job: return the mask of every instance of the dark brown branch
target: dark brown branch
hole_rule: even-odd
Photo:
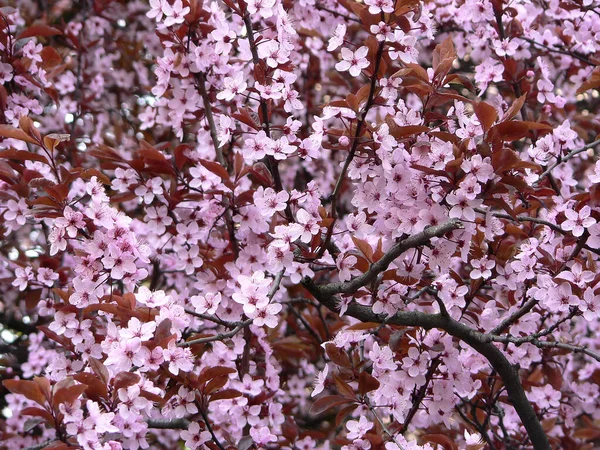
[[[401,429],[399,433],[403,434],[407,431],[409,426],[411,422],[418,410],[420,405],[425,397],[430,382],[438,368],[441,363],[439,357],[434,359],[429,367],[425,377],[425,382],[419,389],[416,393],[413,399],[411,408],[407,414]]]
[[[492,367],[503,380],[510,401],[520,418],[535,449],[540,450],[550,450],[549,441],[534,410],[525,393],[517,370],[491,341],[491,336],[477,331],[447,316],[440,314],[430,314],[417,311],[399,311],[393,316],[374,313],[371,307],[352,302],[348,306],[345,314],[365,322],[386,323],[392,325],[419,327],[429,330],[435,328],[442,330],[464,342],[486,358]],[[422,233],[411,236],[397,244],[364,274],[346,283],[333,283],[322,286],[316,285],[313,279],[306,277],[303,281],[304,287],[323,305],[336,313],[338,301],[335,294],[351,294],[375,279],[377,275],[385,270],[393,260],[405,251],[425,244],[433,237],[440,236],[462,226],[459,220],[452,220],[443,224],[425,229]]]
[[[228,332],[220,333],[213,336],[206,337],[183,342],[176,344],[180,347],[188,347],[193,345],[207,343],[215,341],[221,341],[228,338],[231,338],[251,324],[252,324],[253,320],[248,318],[246,321],[242,322],[232,330]]]
[[[158,419],[148,419],[147,422],[149,428],[158,429],[188,429],[190,422],[185,419],[164,420]]]
[[[198,86],[203,102],[206,119],[208,121],[211,138],[216,155],[217,160],[224,168],[228,167],[223,154],[219,145],[218,134],[217,135],[216,125],[212,111],[211,101],[206,88],[206,79],[204,73],[201,72],[196,75],[196,79],[198,82]]]
[[[410,249],[418,247],[428,243],[433,237],[440,237],[454,230],[463,228],[462,222],[457,219],[452,219],[439,225],[432,226],[427,228],[421,232],[407,238],[394,245],[380,260],[371,265],[370,269],[365,273],[346,282],[342,282],[332,283],[317,287],[318,291],[322,294],[330,296],[338,294],[350,294],[355,292],[362,287],[367,285],[376,280],[377,276],[386,270],[393,261],[403,253]]]
[[[490,331],[490,334],[497,335],[501,333],[507,329],[513,324],[530,311],[536,306],[539,300],[533,298],[528,300],[525,304],[514,313],[502,322],[496,327]]]

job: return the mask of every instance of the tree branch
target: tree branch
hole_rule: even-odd
[[[477,331],[443,314],[430,314],[418,311],[399,311],[393,316],[374,313],[371,307],[352,302],[348,306],[345,314],[365,322],[385,323],[392,325],[419,327],[429,330],[435,328],[442,330],[464,342],[486,358],[492,367],[503,380],[510,401],[520,418],[535,449],[540,450],[550,450],[549,441],[534,410],[525,393],[517,369],[511,365],[505,356],[490,340],[491,336]],[[378,274],[384,271],[395,258],[407,250],[427,243],[431,238],[441,236],[463,225],[459,220],[452,220],[443,224],[425,229],[423,232],[411,236],[397,244],[364,274],[346,283],[332,283],[322,286],[317,286],[309,276],[304,278],[303,285],[317,300],[332,311],[337,312],[337,301],[336,294],[349,294],[354,292],[376,278]]]
[[[252,323],[253,321],[252,319],[248,319],[242,322],[232,330],[228,332],[216,334],[217,335],[187,341],[177,344],[180,347],[188,347],[193,345],[207,343],[215,341],[222,340],[233,337],[234,336]]]
[[[187,429],[191,423],[188,420],[184,419],[165,420],[159,419],[150,419],[146,421],[149,428],[160,429]]]
[[[428,243],[433,237],[440,237],[454,230],[463,228],[462,222],[457,219],[452,219],[448,221],[438,225],[428,227],[421,232],[413,235],[403,240],[396,244],[379,260],[372,265],[367,272],[346,282],[338,282],[320,286],[316,286],[310,278],[305,278],[305,282],[308,283],[321,293],[327,296],[332,296],[338,294],[350,294],[355,292],[362,287],[374,281],[380,273],[384,272],[393,261],[403,253],[410,249],[418,247]]]
[[[581,148],[574,150],[570,152],[563,158],[559,159],[542,173],[534,184],[536,187],[542,179],[546,176],[550,174],[555,168],[564,163],[568,161],[577,155],[594,147],[600,144],[600,140],[597,140],[588,144]]]

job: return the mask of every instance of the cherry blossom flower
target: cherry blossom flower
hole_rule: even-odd
[[[21,198],[17,203],[14,199],[9,199],[6,203],[7,209],[4,214],[4,219],[9,222],[6,224],[12,229],[16,229],[21,226],[25,225],[29,212],[29,208],[25,200]]]
[[[189,348],[183,348],[179,347],[175,344],[175,340],[169,341],[168,347],[163,349],[163,353],[164,361],[169,363],[168,368],[169,372],[174,375],[178,375],[179,371],[188,372],[194,368],[193,357]]]
[[[254,200],[256,205],[265,217],[270,217],[276,212],[285,210],[287,203],[286,203],[289,199],[289,194],[285,191],[276,192],[271,188],[264,189],[261,185],[254,194]]]
[[[64,210],[63,217],[60,217],[55,220],[55,226],[65,229],[68,236],[72,238],[77,236],[78,229],[81,229],[85,227],[85,223],[83,219],[83,215],[81,212],[75,211],[68,205]]]
[[[583,316],[586,321],[590,322],[599,318],[600,318],[600,295],[595,295],[592,288],[589,287],[585,289],[583,296],[583,301],[579,305],[579,309],[583,312]]]
[[[336,265],[340,273],[338,274],[340,281],[348,281],[351,277],[351,270],[357,262],[357,258],[352,255],[346,255],[343,257],[338,257],[337,262],[336,260]]]
[[[380,12],[389,13],[393,13],[395,5],[393,0],[365,0],[365,4],[369,6],[369,13],[374,14],[379,14]]]
[[[172,5],[167,1],[162,2],[162,11],[166,17],[164,21],[164,25],[168,27],[172,26],[176,24],[180,24],[184,22],[186,16],[190,11],[190,6],[183,7],[182,0],[175,0]]]
[[[250,435],[256,444],[260,446],[264,446],[272,442],[277,442],[277,436],[271,433],[268,427],[250,427]]]
[[[270,328],[274,328],[278,325],[279,321],[276,315],[280,312],[282,308],[282,304],[276,303],[265,304],[259,302],[253,312],[247,313],[249,317],[253,319],[253,323],[257,326],[261,326],[265,325]]]
[[[301,230],[300,240],[303,242],[308,243],[312,238],[320,229],[316,218],[304,209],[300,209],[296,215],[298,228]]]
[[[359,76],[362,70],[370,66],[370,64],[366,57],[368,53],[368,49],[366,46],[362,46],[354,52],[347,48],[341,48],[342,61],[338,62],[335,67],[339,72],[348,71],[351,76],[355,77]]]
[[[192,450],[195,450],[202,446],[207,442],[211,440],[211,436],[210,432],[206,430],[202,431],[198,422],[192,422],[186,430],[182,430],[180,433],[181,438],[185,441],[185,445]]]
[[[34,280],[35,274],[34,276],[33,269],[29,266],[22,268],[18,267],[15,271],[15,278],[12,282],[12,285],[19,288],[20,291],[24,291],[27,287],[30,281]]]
[[[314,397],[323,392],[327,378],[329,369],[329,365],[325,365],[324,369],[318,373],[316,378],[314,382],[314,389],[310,397]]]
[[[245,91],[247,87],[247,84],[244,80],[244,73],[240,71],[236,73],[234,77],[226,77],[224,80],[224,90],[217,94],[217,99],[229,101],[233,99],[236,95],[241,93]]]
[[[357,439],[362,437],[372,428],[373,424],[362,414],[358,420],[350,420],[346,422],[346,428],[348,429],[347,438],[352,440]]]
[[[571,231],[574,237],[580,237],[584,233],[585,229],[590,227],[596,223],[596,220],[592,217],[590,217],[591,209],[588,205],[585,205],[577,212],[571,209],[567,209],[564,214],[568,219],[561,223],[561,228],[566,231]]]
[[[470,279],[476,279],[483,278],[484,280],[490,278],[492,274],[491,269],[495,268],[496,262],[487,258],[488,257],[484,257],[480,259],[475,259],[471,260],[471,265],[473,269],[470,273]]]

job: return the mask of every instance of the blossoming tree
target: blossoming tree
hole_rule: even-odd
[[[292,449],[592,449],[600,443],[600,275],[600,160],[599,155],[600,10],[595,0],[193,0],[0,0],[0,375],[0,448],[5,449]]]

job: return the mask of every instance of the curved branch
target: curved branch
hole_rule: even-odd
[[[337,294],[350,294],[355,292],[360,288],[374,281],[380,273],[384,272],[394,260],[407,250],[421,246],[427,243],[434,237],[440,237],[454,230],[463,228],[462,222],[457,219],[452,219],[444,223],[426,228],[422,232],[412,235],[396,244],[379,260],[373,264],[367,272],[347,282],[332,283],[316,287],[320,292],[329,296]]]
[[[418,311],[400,311],[392,316],[374,313],[371,307],[352,302],[348,306],[345,314],[365,322],[385,323],[392,325],[419,327],[429,330],[435,328],[442,330],[464,342],[485,357],[504,382],[510,401],[520,418],[535,449],[540,450],[550,450],[549,441],[535,412],[525,393],[517,370],[491,340],[491,336],[477,331],[443,314],[430,314]],[[306,277],[303,281],[304,286],[322,305],[337,313],[337,301],[336,294],[351,294],[374,279],[389,266],[393,260],[407,250],[426,244],[431,238],[441,236],[448,232],[463,226],[459,220],[452,220],[443,224],[429,228],[398,243],[364,274],[344,283],[332,283],[321,286],[316,285],[313,279]]]

